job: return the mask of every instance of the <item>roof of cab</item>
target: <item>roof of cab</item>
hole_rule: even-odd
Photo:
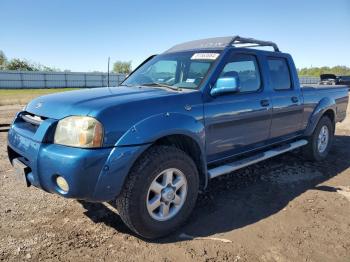
[[[237,36],[230,36],[226,37],[219,37],[203,39],[191,41],[175,45],[163,53],[170,53],[183,51],[200,50],[222,50],[228,47],[234,46],[235,47],[247,47],[268,46],[273,47],[275,52],[280,52],[280,51],[276,43],[269,41],[258,40],[256,39]]]

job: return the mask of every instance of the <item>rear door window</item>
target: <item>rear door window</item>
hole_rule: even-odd
[[[270,57],[269,59],[268,57],[268,64],[269,72],[272,88],[275,90],[290,90],[292,89],[292,85],[291,80],[289,69],[287,62],[287,60],[283,58],[274,58]]]

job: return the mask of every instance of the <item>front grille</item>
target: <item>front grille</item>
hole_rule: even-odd
[[[25,113],[24,112],[21,116],[22,120],[33,125],[38,126],[45,120],[42,117],[29,114]]]

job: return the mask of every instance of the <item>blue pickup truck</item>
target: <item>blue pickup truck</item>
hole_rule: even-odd
[[[198,192],[203,191],[210,180],[218,176],[231,173],[238,169],[295,149],[300,148],[307,159],[315,161],[323,160],[330,150],[337,122],[344,120],[348,101],[348,89],[344,87],[301,87],[291,55],[281,52],[275,43],[237,36],[215,38],[193,41],[177,45],[161,54],[149,57],[124,80],[120,86],[73,91],[39,97],[30,102],[15,118],[8,134],[8,156],[16,171],[16,175],[27,186],[34,186],[63,197],[99,202],[114,201],[120,215],[129,228],[142,237],[151,239],[167,235],[181,225],[189,216],[196,203]],[[272,47],[272,51],[261,50]]]

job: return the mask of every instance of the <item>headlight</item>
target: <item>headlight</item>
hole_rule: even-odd
[[[55,133],[54,138],[54,143],[68,146],[77,147],[90,148],[101,147],[103,139],[103,129],[101,123],[97,120],[91,117],[77,116],[72,116],[63,119],[58,122]]]

